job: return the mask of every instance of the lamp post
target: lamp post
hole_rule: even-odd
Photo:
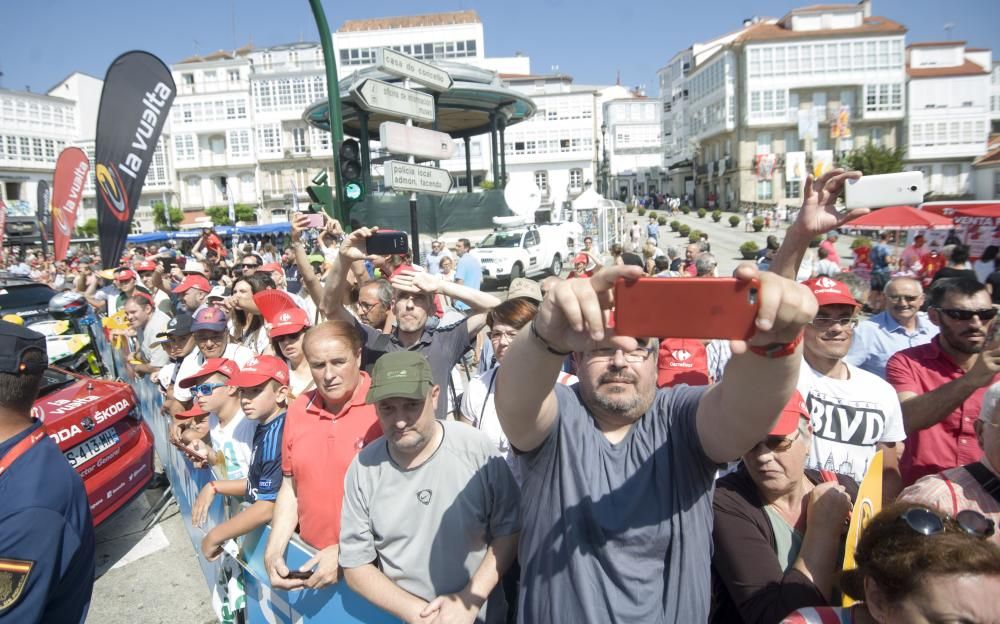
[[[607,149],[607,123],[602,122],[601,128],[602,138],[602,152],[601,175],[602,187],[601,192],[602,196],[607,197],[608,193],[608,172]]]

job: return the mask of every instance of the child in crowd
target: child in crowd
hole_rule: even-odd
[[[200,527],[206,520],[208,510],[216,494],[231,496],[244,496],[251,506],[211,529],[202,541],[202,553],[210,562],[222,554],[222,545],[229,540],[239,537],[271,521],[275,501],[282,481],[281,458],[282,435],[287,405],[289,377],[288,367],[282,360],[273,356],[262,355],[252,359],[228,381],[230,385],[239,389],[240,405],[246,417],[257,422],[253,440],[252,458],[246,479],[219,480],[208,483],[199,494],[192,509],[192,524]]]
[[[238,388],[230,385],[230,381],[240,370],[234,361],[223,358],[209,358],[195,374],[179,382],[182,388],[190,388],[198,409],[208,413],[207,420],[210,436],[210,446],[197,441],[192,444],[193,450],[208,457],[208,465],[220,466],[222,477],[228,480],[241,480],[247,477],[252,455],[252,444],[257,423],[247,418],[241,408]]]

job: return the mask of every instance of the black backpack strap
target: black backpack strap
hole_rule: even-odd
[[[987,492],[1000,503],[1000,480],[987,468],[981,462],[973,462],[962,467],[970,473],[983,488]]]

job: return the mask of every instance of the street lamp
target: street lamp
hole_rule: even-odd
[[[608,196],[608,173],[607,150],[607,140],[606,136],[607,132],[607,123],[602,122],[601,128],[602,136],[602,160],[601,169],[602,191],[602,195],[606,197]]]

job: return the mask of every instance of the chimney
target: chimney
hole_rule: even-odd
[[[863,13],[863,18],[868,18],[872,16],[871,7],[871,0],[859,0],[858,4],[861,8]]]

